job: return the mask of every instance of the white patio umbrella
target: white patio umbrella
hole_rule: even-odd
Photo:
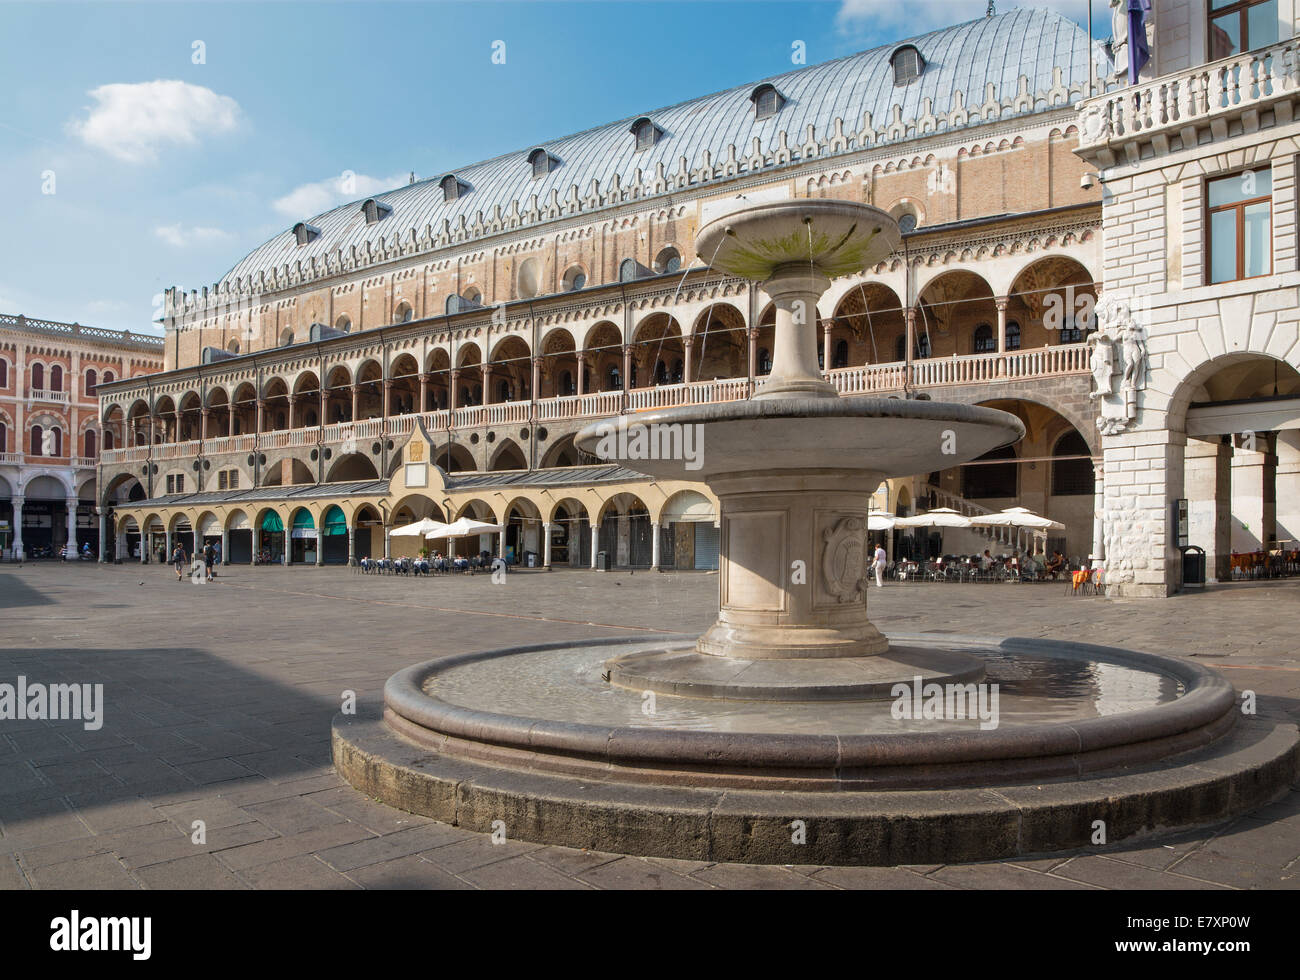
[[[894,524],[896,528],[948,527],[962,528],[971,526],[971,519],[951,508],[934,508],[924,513],[908,517],[896,518]]]
[[[868,516],[868,529],[871,531],[882,531],[894,529],[897,519],[895,516],[883,511],[875,510],[871,510]]]
[[[428,531],[446,526],[429,518],[424,518],[413,523],[395,528],[390,532],[391,536],[429,536]]]
[[[502,531],[503,525],[493,524],[478,521],[463,517],[450,524],[442,524],[434,522],[435,527],[425,533],[425,537],[432,538],[455,538],[473,536]]]
[[[1037,530],[1064,529],[1064,524],[1038,515],[1023,507],[1012,507],[996,513],[969,518],[970,526],[987,527],[1003,527],[1026,528]]]

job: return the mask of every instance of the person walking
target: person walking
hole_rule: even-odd
[[[887,558],[885,550],[882,544],[878,544],[875,552],[873,565],[876,581],[876,586],[881,589],[883,585],[882,577]]]
[[[177,582],[182,581],[184,576],[184,569],[186,562],[186,556],[183,548],[180,543],[176,543],[171,558],[177,574]]]
[[[213,579],[213,567],[215,560],[215,549],[211,543],[207,543],[204,547],[202,553],[206,574],[206,580],[209,584]]]

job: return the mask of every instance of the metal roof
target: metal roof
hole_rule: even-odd
[[[236,503],[265,501],[345,497],[367,495],[387,495],[389,480],[374,480],[357,482],[322,484],[305,484],[286,486],[272,486],[242,490],[203,492],[187,494],[176,494],[119,504],[120,508],[126,509]]]
[[[737,159],[749,156],[755,136],[766,154],[777,150],[783,131],[792,149],[803,142],[809,124],[821,140],[833,132],[835,119],[843,119],[845,132],[857,132],[867,111],[875,129],[889,124],[896,104],[906,122],[922,116],[924,98],[932,99],[932,114],[941,117],[955,108],[954,92],[961,91],[967,110],[984,104],[989,83],[1003,102],[1016,96],[1020,75],[1027,76],[1030,97],[1053,87],[1053,69],[1060,67],[1062,86],[1087,86],[1090,47],[1085,30],[1053,10],[1017,8],[1009,12],[957,25],[832,61],[799,69],[657,110],[641,110],[620,120],[451,171],[471,189],[449,202],[443,201],[442,174],[371,197],[393,209],[384,219],[367,225],[359,200],[302,219],[321,230],[309,244],[298,246],[292,226],[249,253],[222,278],[228,281],[349,249],[421,235],[428,225],[437,233],[443,221],[472,223],[478,213],[488,217],[497,205],[505,215],[514,201],[523,212],[534,194],[543,207],[555,190],[563,202],[575,185],[579,196],[586,198],[595,179],[605,191],[616,174],[622,186],[655,176],[657,164],[673,175],[684,157],[689,168],[699,168],[706,149],[717,163],[735,146]],[[895,87],[890,56],[903,43],[919,48],[926,65],[918,80]],[[779,111],[757,122],[750,97],[757,84],[772,83],[786,100]],[[629,126],[644,115],[664,131],[655,145],[638,153]],[[534,179],[527,155],[540,146],[560,161],[548,174]]]
[[[647,480],[646,475],[616,464],[597,464],[599,465],[553,468],[544,471],[528,470],[496,472],[453,474],[448,478],[447,490],[454,491],[514,487],[543,486],[547,487],[584,486],[601,483],[637,482]]]

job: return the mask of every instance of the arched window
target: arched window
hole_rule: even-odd
[[[43,365],[38,363],[32,365],[31,374],[31,385],[33,390],[41,391],[44,390],[44,385],[45,377]]]
[[[350,317],[345,314],[340,316],[336,319],[335,328],[340,331],[346,333],[350,332],[352,324]]]
[[[30,438],[29,453],[32,455],[43,455],[43,442],[44,430],[42,425],[33,425],[30,430]]]
[[[755,120],[761,120],[776,114],[784,103],[784,98],[773,85],[765,83],[755,88],[750,96],[755,108]]]
[[[898,49],[891,58],[894,74],[894,85],[903,86],[918,78],[925,66],[924,61],[916,48],[909,44]]]
[[[910,211],[906,211],[898,218],[898,224],[900,231],[905,234],[910,233],[916,230],[918,222],[917,215]]]
[[[296,242],[298,246],[303,246],[316,239],[320,234],[320,229],[304,222],[299,222],[292,229]]]
[[[557,162],[555,158],[542,148],[537,148],[530,153],[528,157],[534,179],[542,177],[552,170]]]
[[[83,437],[83,456],[92,459],[96,458],[97,454],[97,437],[94,430],[87,430]]]
[[[635,259],[628,258],[621,261],[619,268],[619,282],[630,282],[638,278],[639,266]]]
[[[445,305],[445,312],[448,314],[454,314],[460,312],[461,306],[461,297],[455,294],[453,294],[447,297]]]
[[[50,391],[63,391],[63,371],[61,365],[55,365],[51,367],[50,378]]]
[[[979,354],[984,353],[996,352],[996,340],[994,336],[992,327],[988,324],[981,324],[974,330],[973,341],[973,353]]]
[[[0,453],[8,452],[7,429],[6,424],[0,421]]]
[[[240,341],[236,338],[232,338],[227,345],[227,352],[233,354],[238,354],[240,351]]]
[[[1006,351],[1021,350],[1021,329],[1020,324],[1016,321],[1008,321],[1006,327]]]
[[[848,367],[849,351],[847,340],[840,340],[836,344],[833,356],[832,363],[832,368],[844,368]]]
[[[757,353],[757,363],[756,368],[758,376],[766,376],[770,374],[772,369],[772,359],[771,352],[766,348],[760,348]]]
[[[391,206],[381,202],[379,202],[372,198],[363,202],[362,209],[365,220],[367,224],[374,224],[386,217],[392,210]]]
[[[477,288],[471,286],[464,292],[463,297],[464,301],[471,307],[481,306],[482,294]]]
[[[585,287],[587,277],[580,267],[574,266],[568,269],[564,274],[563,285],[564,291],[574,291],[579,290]]]
[[[1057,495],[1092,495],[1094,491],[1094,471],[1088,444],[1077,431],[1071,430],[1058,440],[1052,452],[1052,457],[1083,457],[1072,459],[1054,459],[1052,463],[1052,494]]]
[[[962,467],[962,494],[969,498],[983,499],[996,498],[1013,498],[1017,496],[1017,485],[1018,465],[1014,448],[1007,446],[986,453],[973,463]],[[985,462],[991,460],[1008,460],[1008,462]]]
[[[440,185],[444,195],[444,202],[450,202],[459,198],[469,188],[454,175],[449,174],[440,180]]]
[[[114,436],[111,429],[105,429],[103,436],[103,449],[110,450],[114,448]]]
[[[93,396],[97,382],[97,372],[93,368],[86,371],[84,386],[84,392],[87,397]]]
[[[634,122],[630,128],[635,138],[635,150],[640,151],[648,149],[654,146],[662,132],[648,117],[641,117]]]
[[[6,360],[0,359],[0,388],[8,388],[8,363]]]
[[[654,266],[656,273],[662,274],[679,272],[681,264],[681,258],[676,248],[668,247],[661,251],[655,260]]]
[[[410,322],[413,316],[413,311],[411,305],[403,300],[397,307],[394,316],[394,323],[403,323]]]
[[[112,371],[105,371],[101,383],[106,384],[111,384],[114,380],[114,375]]]
[[[292,345],[294,341],[294,331],[290,328],[286,328],[281,331],[279,339],[279,346],[284,347]]]

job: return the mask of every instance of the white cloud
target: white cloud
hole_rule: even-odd
[[[154,231],[155,235],[173,247],[182,248],[192,245],[227,241],[234,237],[231,233],[218,228],[197,226],[186,228],[180,223],[156,227]]]
[[[290,218],[303,219],[323,212],[342,203],[393,189],[408,182],[409,175],[405,174],[384,178],[376,178],[347,171],[339,176],[301,185],[272,203],[275,210]]]
[[[207,88],[175,80],[156,80],[142,83],[118,83],[103,85],[87,93],[96,101],[85,119],[70,121],[69,130],[88,145],[100,149],[125,162],[144,163],[157,161],[159,148],[167,145],[195,146],[202,137],[229,132],[237,126],[241,116],[240,106],[233,98],[220,95]]]
[[[837,26],[842,33],[859,34],[865,29],[876,35],[882,34],[899,39],[966,22],[984,16],[988,0],[911,0],[907,3],[896,3],[891,0],[842,0],[836,20]],[[1015,7],[1044,7],[1053,9],[1081,25],[1086,21],[1088,0],[998,0],[996,7],[999,12],[1006,12]],[[1091,0],[1095,26],[1106,25],[1110,19],[1110,8],[1106,0]]]

